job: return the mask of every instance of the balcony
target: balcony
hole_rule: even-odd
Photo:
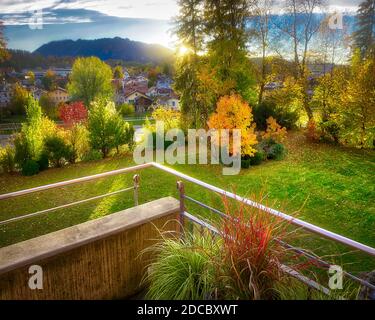
[[[284,220],[297,230],[316,235],[331,243],[336,243],[373,257],[375,256],[375,249],[271,208],[247,198],[242,197],[156,163],[147,164],[130,167],[94,175],[0,195],[0,201],[57,188],[80,184],[112,176],[136,172],[133,178],[133,185],[123,189],[61,205],[1,221],[0,225],[11,225],[21,220],[25,220],[59,210],[125,192],[133,192],[134,207],[119,211],[110,215],[73,226],[24,241],[0,248],[0,299],[128,299],[141,292],[147,285],[143,280],[148,271],[149,262],[154,258],[148,248],[164,239],[160,234],[167,234],[173,237],[185,237],[187,232],[207,233],[215,236],[222,232],[212,222],[216,220],[205,219],[197,213],[199,208],[208,212],[217,219],[229,219],[223,211],[189,196],[185,189],[185,183],[193,184],[205,190],[243,204]],[[176,177],[178,198],[165,197],[140,205],[138,200],[142,185],[148,181],[141,182],[142,170],[151,167],[155,168]],[[327,286],[282,263],[280,270],[313,290],[329,296],[332,292]],[[302,259],[312,262],[323,270],[327,270],[331,264],[316,256],[312,252],[280,240],[280,244]],[[374,297],[375,285],[356,275],[343,271],[344,278],[367,290],[369,299]],[[43,269],[43,288],[38,290],[30,288],[30,278],[29,267],[37,265]]]

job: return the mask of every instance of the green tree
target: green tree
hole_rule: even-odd
[[[312,104],[320,114],[320,128],[325,138],[332,140],[336,143],[339,143],[340,135],[340,114],[342,106],[342,98],[343,88],[345,88],[348,77],[347,68],[343,67],[335,70],[331,73],[327,73],[318,80],[318,84],[314,90],[314,96],[313,94]]]
[[[233,91],[237,91],[246,101],[251,102],[255,100],[256,93],[254,89],[255,83],[254,72],[247,55],[246,45],[247,35],[246,25],[249,9],[249,2],[246,0],[206,0],[204,13],[205,23],[205,32],[209,39],[207,45],[211,67],[215,70],[218,80],[223,83],[221,86],[224,90],[221,95],[229,94]]]
[[[20,115],[24,115],[26,112],[25,107],[29,101],[29,92],[18,83],[16,83],[13,88],[11,97],[10,102],[10,109],[13,114]]]
[[[367,55],[375,55],[375,0],[366,0],[361,3],[357,12],[357,30],[353,33],[354,42],[355,46],[360,49],[362,57],[364,57]]]
[[[174,22],[175,26],[174,32],[178,37],[182,45],[189,49],[193,52],[196,57],[199,51],[203,49],[203,39],[204,35],[203,30],[204,26],[203,7],[204,0],[178,0],[179,9],[179,13],[176,18]]]
[[[44,88],[49,91],[55,90],[57,87],[57,78],[55,72],[52,70],[47,70],[47,71],[43,78],[42,79],[42,83]]]
[[[29,70],[26,74],[26,78],[30,86],[31,84],[31,86],[35,85],[35,76],[34,72],[30,71]]]
[[[43,146],[43,140],[41,127],[42,119],[42,112],[41,108],[39,104],[35,99],[28,95],[26,103],[26,121],[27,122],[23,123],[21,131],[18,135],[15,140],[15,150],[16,148],[15,157],[16,163],[21,167],[29,160],[35,160],[39,159]]]
[[[197,55],[203,49],[204,25],[203,6],[205,1],[201,0],[181,0],[178,2],[179,8],[179,13],[174,21],[175,25],[174,31],[179,39],[181,45],[189,50],[183,55],[179,57],[176,63],[175,81],[174,88],[180,95],[180,104],[182,113],[183,121],[187,127],[199,127],[205,124],[206,119],[202,119],[202,113],[200,112],[204,107],[198,102],[199,88],[199,71],[201,63],[201,58]]]
[[[46,115],[50,118],[54,119],[57,118],[57,108],[56,104],[49,94],[43,94],[40,98],[39,103],[45,115]]]
[[[91,103],[97,98],[112,98],[113,94],[113,87],[111,82],[112,78],[112,70],[106,63],[95,57],[89,57],[87,58],[80,58],[76,59],[73,66],[69,84],[68,85],[68,91],[71,97],[75,100],[79,100],[83,101],[86,107],[89,107]]]
[[[124,75],[122,66],[118,65],[114,68],[113,73],[113,78],[116,79],[123,79]]]
[[[116,110],[114,103],[105,99],[98,99],[92,103],[88,118],[88,126],[90,143],[92,148],[101,151],[103,157],[106,157],[112,148],[117,148],[121,145],[132,142],[133,135],[131,133],[133,129],[129,124],[125,122]]]
[[[361,61],[361,53],[358,49],[352,58],[351,69],[351,75],[349,80],[346,85],[342,87],[343,92],[341,100],[342,102],[342,108],[340,111],[340,120],[341,124],[340,133],[341,138],[348,144],[364,148],[374,148],[375,128],[375,58],[371,56]]]

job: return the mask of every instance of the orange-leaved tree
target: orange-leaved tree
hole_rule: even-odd
[[[257,139],[254,132],[255,124],[253,121],[252,109],[238,94],[232,94],[229,96],[224,96],[219,99],[216,110],[210,117],[208,123],[209,128],[218,130],[223,129],[230,129],[230,136],[228,149],[233,152],[233,141],[232,137],[233,133],[233,129],[237,129],[241,130],[241,156],[253,156],[257,150],[253,146],[257,144]],[[219,135],[220,137],[220,130]]]

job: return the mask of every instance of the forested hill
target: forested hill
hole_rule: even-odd
[[[53,41],[43,45],[33,52],[45,56],[69,57],[88,56],[96,56],[105,61],[110,59],[115,60],[122,60],[126,62],[153,63],[158,63],[170,60],[173,56],[173,52],[169,49],[157,44],[148,44],[141,42],[116,37],[114,38],[105,38],[93,40],[69,40]]]

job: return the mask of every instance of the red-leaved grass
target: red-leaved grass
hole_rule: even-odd
[[[223,248],[219,273],[221,278],[218,282],[222,284],[221,292],[226,296],[222,298],[237,299],[274,299],[276,294],[274,288],[276,282],[280,281],[283,276],[280,266],[282,262],[287,258],[288,253],[286,249],[280,242],[288,236],[287,226],[290,224],[280,218],[263,211],[257,208],[251,207],[241,202],[231,203],[225,196],[223,200],[225,212],[228,217],[223,219],[219,228],[223,242]]]

